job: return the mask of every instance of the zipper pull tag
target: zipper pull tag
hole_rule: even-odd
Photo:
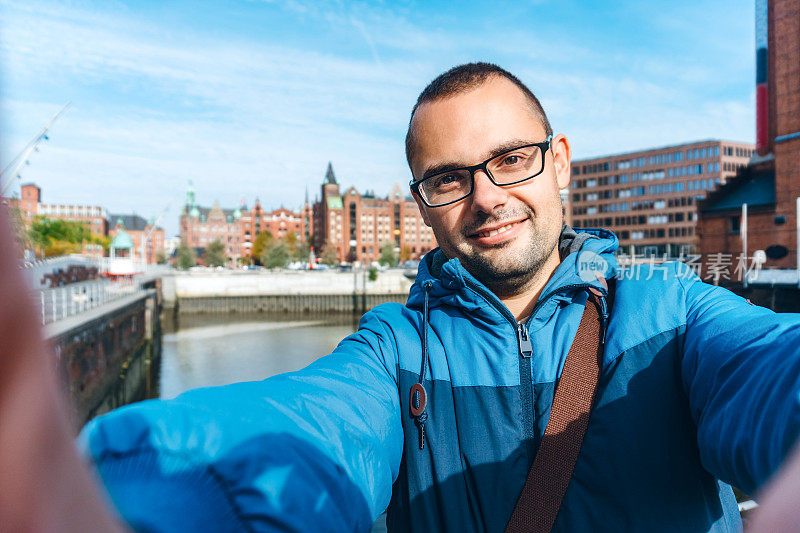
[[[527,358],[531,357],[532,353],[532,345],[528,333],[527,328],[523,324],[519,323],[517,325],[517,334],[520,354],[523,358]]]

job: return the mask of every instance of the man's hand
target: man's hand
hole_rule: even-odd
[[[767,486],[759,498],[760,506],[754,513],[752,525],[747,529],[751,533],[779,533],[800,532],[800,442],[795,447],[793,454],[789,456],[774,478]]]
[[[0,528],[4,531],[124,531],[107,506],[93,476],[78,454],[68,420],[65,402],[53,370],[53,358],[44,341],[31,294],[18,265],[18,259],[11,235],[6,209],[0,205]]]

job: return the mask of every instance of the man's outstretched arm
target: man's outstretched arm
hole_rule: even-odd
[[[341,342],[334,352],[300,371],[258,381],[189,391],[170,401],[149,401],[124,407],[88,423],[80,440],[96,467],[118,511],[133,528],[150,531],[226,530],[335,531],[366,531],[388,504],[402,455],[403,438],[395,373],[395,348],[379,317],[381,311],[373,311],[364,316],[358,331]]]
[[[800,314],[779,313],[754,305],[724,289],[703,283],[684,266],[679,264],[679,273],[685,274],[684,285],[687,318],[682,373],[692,415],[697,425],[697,437],[702,462],[706,469],[728,482],[751,494],[755,493],[780,466],[800,435]]]
[[[124,531],[119,515],[133,528],[146,531],[239,530],[367,530],[388,503],[402,454],[402,431],[394,372],[396,348],[377,311],[364,316],[360,330],[342,342],[332,354],[299,372],[256,382],[190,391],[169,402],[151,401],[129,406],[94,420],[84,429],[80,441],[86,455],[97,464],[95,471],[79,456],[68,422],[64,400],[52,371],[52,355],[46,348],[38,321],[14,255],[8,226],[0,209],[0,425],[0,524],[12,531]]]
[[[46,346],[26,284],[18,267],[18,258],[13,246],[5,209],[0,205],[0,529],[7,531],[73,531],[122,532],[123,528],[109,507],[90,470],[78,455],[68,421],[65,399],[52,370],[53,358]]]

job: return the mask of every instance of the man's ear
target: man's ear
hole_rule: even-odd
[[[560,134],[551,139],[551,149],[558,188],[561,189],[568,187],[571,177],[571,149],[567,139],[564,135]]]
[[[427,213],[427,208],[419,197],[416,193],[412,191],[412,195],[418,207],[419,211],[426,226],[431,227],[431,225]]]

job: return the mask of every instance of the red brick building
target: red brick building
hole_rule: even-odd
[[[362,194],[352,186],[342,193],[330,162],[321,187],[321,199],[313,205],[313,245],[318,255],[325,247],[333,247],[337,252],[340,261],[357,262],[367,265],[379,259],[383,244],[391,243],[396,254],[402,259],[417,259],[437,245],[431,229],[425,225],[414,200],[396,184],[387,197],[378,197],[368,190]]]
[[[797,199],[800,195],[800,0],[758,0],[756,4],[757,92],[757,128],[758,154],[749,165],[742,169],[737,178],[711,195],[701,204],[698,231],[701,237],[701,252],[706,259],[711,254],[724,253],[736,256],[743,251],[742,233],[745,225],[741,219],[742,204],[748,203],[748,215],[746,226],[748,258],[758,249],[766,252],[765,268],[797,268],[798,241]]]
[[[206,247],[213,242],[219,241],[224,245],[226,254],[232,265],[237,265],[240,257],[249,256],[249,249],[244,248],[245,242],[251,242],[251,237],[248,232],[246,241],[242,220],[242,209],[222,209],[217,201],[210,208],[197,205],[194,188],[190,181],[186,196],[186,201],[180,217],[179,228],[181,241],[197,251],[197,256],[201,257]]]
[[[194,189],[190,183],[184,208],[180,217],[180,239],[190,247],[195,249],[199,258],[209,243],[219,240],[225,247],[225,252],[232,266],[239,264],[241,259],[250,258],[253,244],[258,234],[267,231],[277,238],[282,238],[292,231],[300,241],[307,239],[308,229],[306,219],[310,218],[311,207],[307,205],[299,211],[292,211],[283,207],[270,211],[265,211],[257,198],[251,210],[243,203],[236,209],[222,208],[217,201],[211,208],[197,206]]]
[[[33,183],[21,185],[21,192],[18,204],[20,210],[25,220],[29,223],[37,216],[42,216],[52,219],[58,219],[85,223],[92,233],[99,236],[108,236],[108,214],[105,208],[99,206],[60,204],[46,204],[41,202],[42,198],[41,189]]]
[[[705,198],[706,194],[735,175],[738,169],[745,166],[754,152],[753,144],[715,140],[703,141],[588,159],[573,161],[569,201],[573,224],[578,227],[601,227],[613,230],[620,240],[620,247],[625,253],[667,255],[674,257],[695,252],[699,240],[695,232],[697,217],[697,202]]]

